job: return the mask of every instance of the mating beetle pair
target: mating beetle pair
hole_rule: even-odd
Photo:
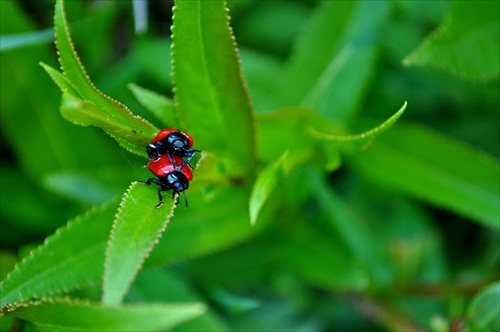
[[[172,190],[172,198],[175,198],[175,204],[178,204],[178,197],[176,194],[184,193],[188,188],[193,176],[191,170],[193,169],[190,162],[193,157],[195,152],[202,152],[192,148],[193,140],[191,136],[177,129],[170,128],[160,131],[147,147],[149,159],[147,166],[152,173],[159,179],[151,178],[142,183],[149,184],[153,183],[159,186],[158,191],[159,202],[156,206],[157,208],[161,206],[163,202],[161,191]],[[187,206],[187,200],[185,199],[186,208]]]

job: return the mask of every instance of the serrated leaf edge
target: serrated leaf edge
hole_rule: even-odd
[[[106,263],[108,261],[110,246],[114,239],[114,237],[118,223],[118,221],[121,216],[125,202],[126,198],[130,195],[130,191],[137,185],[143,185],[138,182],[132,182],[124,194],[119,206],[113,222],[109,240],[108,241],[106,247],[104,265],[104,272],[102,278],[103,292],[102,296],[104,300],[105,287]],[[122,298],[127,294],[134,280],[135,280],[145,261],[149,256],[151,252],[154,248],[161,238],[169,223],[171,219],[174,215],[176,204],[173,204],[168,216],[159,230],[155,238],[152,242],[147,251],[143,256],[124,292]]]
[[[413,57],[424,50],[436,39],[445,34],[450,27],[453,19],[451,7],[440,26],[430,33],[419,46],[408,54],[401,62],[405,67],[416,66],[420,66],[424,67],[426,66],[437,69],[450,74],[451,75],[466,81],[479,82],[485,83],[496,80],[500,77],[500,73],[495,75],[477,76],[470,75],[458,72],[451,67],[447,67],[444,65],[430,60],[424,63],[414,62]],[[457,4],[451,3],[452,6]]]
[[[252,145],[251,150],[253,163],[252,167],[255,171],[256,164],[257,148],[257,140],[256,117],[254,109],[254,104],[249,91],[248,85],[244,78],[242,64],[240,55],[234,32],[230,24],[230,19],[229,10],[226,0],[224,0],[224,8],[226,12],[226,23],[233,45],[233,54],[236,60],[238,69],[238,75],[243,88],[244,93],[250,109],[250,119],[252,135],[251,139]],[[171,51],[171,67],[172,69],[171,74],[173,86],[173,92],[174,98],[173,98],[175,109],[177,113],[177,118],[181,125],[185,125],[182,120],[182,116],[179,113],[178,101],[176,96],[175,69],[175,23],[170,26],[172,44],[170,45]],[[172,8],[172,22],[175,22],[176,7],[175,4]],[[199,2],[202,0],[195,0]]]
[[[4,282],[10,278],[13,273],[22,268],[30,260],[36,255],[45,250],[45,248],[58,238],[63,234],[70,230],[76,224],[81,222],[84,218],[89,216],[93,213],[98,210],[103,209],[110,205],[114,204],[114,200],[102,204],[93,206],[82,214],[75,217],[76,218],[71,219],[64,225],[58,228],[53,234],[49,236],[37,247],[31,250],[27,256],[26,256],[20,261],[16,263],[12,271],[9,272],[6,276],[0,283],[0,288],[2,288]],[[42,296],[48,296],[62,292],[70,291],[66,287],[62,287],[59,291],[50,291]],[[73,287],[70,289],[77,289],[81,287],[92,285],[94,284],[94,281],[89,280],[87,283],[83,283],[79,286]],[[0,308],[0,315],[6,305],[7,306],[17,305],[16,304],[21,302],[8,303]],[[32,294],[31,297],[34,298],[43,297],[38,294]]]
[[[202,312],[206,310],[206,306],[202,303],[198,302],[173,302],[165,303],[161,302],[139,303],[129,303],[123,306],[115,307],[104,306],[98,302],[94,302],[88,299],[74,298],[67,296],[62,297],[45,297],[39,300],[31,300],[17,303],[8,307],[5,312],[0,312],[0,318],[6,314],[12,312],[21,307],[38,306],[45,304],[56,304],[65,303],[78,306],[83,306],[99,308],[99,307],[106,308],[115,308],[121,310],[130,310],[132,315],[137,309],[146,308],[161,307],[165,305],[175,307],[184,306],[195,307]]]
[[[377,135],[391,127],[401,116],[404,112],[407,106],[407,101],[405,101],[402,107],[394,114],[378,126],[372,129],[367,131],[360,134],[348,135],[344,135],[328,134],[320,132],[314,127],[310,126],[308,131],[311,136],[315,138],[327,141],[336,142],[341,142],[358,141],[373,138]]]
[[[56,7],[59,2],[62,7],[61,13],[62,15],[63,25],[70,47],[75,58],[80,67],[85,78],[91,87],[97,92],[105,98],[119,106],[121,108],[127,111],[136,118],[137,116],[133,114],[127,106],[105,94],[96,87],[91,80],[84,67],[79,57],[75,47],[69,30],[69,26],[65,9],[64,0],[58,0],[56,3]],[[62,63],[57,40],[57,25],[55,24],[54,30],[56,50],[60,67],[61,73],[65,74]],[[54,14],[54,22],[56,22],[56,14]]]

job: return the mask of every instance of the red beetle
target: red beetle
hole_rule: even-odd
[[[187,163],[192,170],[191,164],[189,164],[195,152],[202,152],[199,150],[192,149],[193,144],[193,140],[191,136],[184,132],[173,128],[168,128],[161,131],[155,136],[147,147],[147,152],[150,159],[157,159],[161,156],[167,154],[183,158],[181,163],[182,165]]]
[[[178,156],[166,154],[158,157],[158,158],[150,160],[147,165],[151,172],[159,178],[157,179],[151,178],[141,183],[149,184],[153,183],[159,186],[158,191],[159,202],[156,206],[158,209],[163,203],[163,198],[160,191],[172,190],[172,198],[175,198],[175,204],[178,204],[179,200],[177,194],[183,192],[185,198],[185,195],[184,191],[188,189],[189,185],[189,181],[191,181],[193,177],[191,170],[187,164],[183,163],[184,159]],[[185,201],[186,209],[188,204],[186,198]]]

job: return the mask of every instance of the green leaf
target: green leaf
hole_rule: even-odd
[[[176,0],[173,12],[173,44],[172,48],[173,68],[173,77],[175,84],[175,100],[180,121],[197,140],[199,149],[213,153],[227,163],[227,171],[234,177],[250,177],[255,166],[255,146],[253,110],[246,86],[243,80],[238,53],[229,23],[228,13],[223,0],[208,1],[198,0],[194,1]]]
[[[63,119],[57,111],[60,100],[60,94],[50,80],[49,76],[35,64],[41,61],[54,66],[54,55],[50,48],[44,45],[34,45],[27,49],[13,49],[0,53],[0,76],[1,96],[0,101],[2,133],[3,137],[9,138],[6,142],[15,154],[20,167],[24,172],[24,178],[38,179],[40,174],[57,169],[82,167],[90,167],[103,163],[116,162],[116,157],[103,153],[110,143],[103,140],[102,136],[75,127]],[[13,1],[0,1],[1,12],[0,29],[3,33],[16,33],[36,30],[35,23],[27,16],[19,2]],[[32,137],[37,137],[26,144],[27,133]],[[67,217],[59,218],[59,222],[52,221],[59,224]],[[17,209],[21,210],[29,210],[35,213],[35,209]],[[94,148],[99,145],[99,149]]]
[[[286,162],[289,151],[285,151],[280,158],[273,163],[269,164],[266,168],[261,171],[256,180],[253,187],[249,202],[250,221],[252,225],[254,225],[261,209],[271,194],[281,178],[286,174]]]
[[[495,282],[482,291],[473,298],[467,309],[465,324],[467,327],[464,331],[500,331],[500,318],[499,314],[500,306],[500,282]]]
[[[500,181],[500,165],[496,160],[482,153],[444,137],[428,129],[412,125],[399,124],[379,137],[370,149],[351,160],[356,169],[368,178],[385,187],[402,192],[463,215],[494,229],[500,230],[500,189],[498,185]]]
[[[58,71],[51,67],[41,62],[40,63],[40,64],[49,75],[50,77],[56,84],[59,88],[63,94],[66,94],[70,96],[74,99],[80,99],[80,95],[79,94],[69,81],[66,76],[65,76]]]
[[[374,139],[376,136],[390,128],[393,124],[394,125],[404,112],[408,103],[405,101],[402,107],[394,114],[380,125],[372,129],[360,134],[346,135],[341,135],[321,133],[314,128],[311,128],[310,132],[313,137],[323,140],[333,142],[347,142],[356,141],[361,144],[364,144]]]
[[[43,331],[157,331],[172,328],[182,323],[201,315],[205,310],[203,305],[196,303],[168,304],[161,303],[147,304],[129,304],[118,307],[103,306],[92,302],[64,299],[56,299],[36,302],[31,302],[27,305],[20,306],[8,314],[31,322]]]
[[[127,150],[140,156],[146,156],[146,151],[145,147],[147,143],[143,144],[143,142],[137,143],[134,139],[130,139],[131,132],[133,136],[135,130],[127,124],[122,122],[110,121],[109,115],[101,112],[96,104],[89,100],[76,99],[69,95],[63,93],[60,111],[62,116],[69,121],[82,126],[95,126],[99,127],[115,138],[118,143]]]
[[[375,67],[377,56],[377,44],[378,36],[388,16],[390,8],[387,1],[324,1],[319,5],[296,42],[294,51],[281,83],[281,94],[283,98],[283,106],[298,105],[305,107],[312,107],[334,123],[343,124],[348,120],[359,105],[365,92],[367,84]]]
[[[164,127],[179,128],[178,120],[176,114],[174,102],[169,98],[152,91],[139,86],[135,84],[129,84],[128,86],[138,100],[141,104],[143,106],[160,121]]]
[[[56,44],[59,54],[59,59],[63,73],[69,83],[76,91],[82,101],[76,107],[75,111],[62,110],[64,118],[81,125],[91,125],[100,127],[118,140],[120,144],[132,152],[141,155],[145,155],[144,148],[158,130],[144,119],[134,115],[126,106],[105,95],[92,84],[85,70],[78,57],[70,36],[69,29],[64,10],[64,0],[58,0],[56,3],[54,20],[56,36]],[[61,85],[61,79],[57,78],[56,83]],[[53,78],[58,76],[51,73]],[[73,102],[77,101],[73,97]]]
[[[135,182],[129,188],[123,198],[118,213],[114,222],[106,253],[105,267],[103,283],[103,303],[109,305],[115,305],[121,302],[142,264],[160,238],[173,214],[174,200],[166,199],[160,209],[152,202],[151,197],[158,197],[152,193],[157,189],[145,184]]]
[[[32,298],[39,298],[56,294],[86,285],[100,281],[102,277],[105,247],[111,228],[111,222],[116,209],[116,204],[108,204],[101,207],[92,209],[84,215],[76,218],[47,238],[43,244],[33,251],[17,265],[15,269],[0,283],[0,291],[1,295],[0,306],[25,301]]]
[[[415,50],[404,59],[404,65],[430,66],[445,70],[455,75],[476,80],[483,80],[498,79],[500,72],[500,49],[498,40],[500,36],[500,3],[496,1],[455,1],[441,26],[433,33]]]

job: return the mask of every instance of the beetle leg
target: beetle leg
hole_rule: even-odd
[[[159,202],[156,206],[156,208],[159,208],[163,203],[163,198],[161,194],[161,191],[168,190],[168,189],[162,186],[163,187],[158,188],[158,192]]]
[[[164,185],[158,180],[154,178],[151,178],[145,181],[138,181],[141,183],[149,185],[152,183],[153,183],[160,186],[160,187]]]

